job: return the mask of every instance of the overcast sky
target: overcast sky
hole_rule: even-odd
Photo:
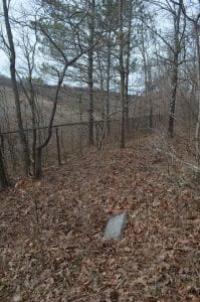
[[[10,12],[12,16],[12,14],[20,19],[22,18],[22,13],[24,10],[30,13],[34,11],[33,6],[33,1],[27,0],[12,0],[12,9]],[[4,74],[8,76],[9,76],[9,61],[3,50],[0,50],[0,73]],[[165,12],[162,12],[163,16],[161,19],[159,16],[159,21],[158,23],[160,28],[166,32],[169,30],[170,23],[168,22],[169,20]],[[140,71],[140,73],[134,73],[131,78],[130,81],[131,86],[141,86],[141,82],[143,81],[143,75]],[[23,61],[22,59],[23,55],[21,49],[18,47],[16,47],[17,55],[17,66],[19,67],[23,66]],[[20,37],[19,30],[16,28],[12,27],[14,37],[16,42],[18,41]],[[3,22],[2,16],[0,20],[1,24],[1,27],[3,27]],[[42,58],[38,56],[38,62],[42,62]],[[2,11],[2,2],[0,5],[1,13]],[[159,14],[161,13],[159,10]],[[194,0],[197,1],[199,0]],[[31,40],[31,35],[30,38]]]
[[[25,9],[27,12],[30,11],[30,14],[33,9],[33,5],[31,0],[11,0],[11,8],[12,8],[9,13],[10,13],[11,17],[13,15],[16,17],[14,18],[22,19],[22,13]],[[8,75],[9,75],[9,61],[7,55],[6,55],[4,50],[0,49],[0,73],[2,73]],[[1,16],[0,21],[0,25],[4,30],[4,20],[2,16],[3,9],[2,7],[3,5],[1,0],[0,3],[0,10]],[[19,34],[18,29],[13,26],[12,27],[13,35],[16,42],[17,42]],[[17,55],[17,60],[20,55],[21,57],[20,49],[16,47]]]

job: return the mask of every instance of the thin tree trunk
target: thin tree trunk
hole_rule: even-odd
[[[30,95],[28,92],[22,80],[20,78],[20,83],[29,103],[31,111],[31,115],[32,127],[33,130],[32,135],[32,152],[33,170],[33,175],[35,175],[35,166],[36,154],[37,136],[37,124],[38,126],[37,116],[36,97],[34,87],[32,81],[32,71],[30,66],[30,62],[28,61],[29,76],[28,80],[29,84],[29,89]]]
[[[197,57],[197,69],[198,67],[197,76],[198,80],[197,81],[197,90],[198,108],[198,116],[196,126],[195,135],[195,139],[196,147],[195,145],[196,151],[196,158],[198,166],[200,165],[200,157],[199,144],[199,140],[200,122],[200,46],[199,27],[197,23],[195,23],[195,31],[196,39]]]
[[[35,129],[33,129],[33,136],[32,149],[33,165],[33,174],[35,177],[36,162],[36,153],[37,137],[37,130]]]
[[[150,103],[149,104],[149,127],[152,128],[153,126],[153,106],[151,93],[152,89],[152,80],[151,67],[148,56],[147,48],[145,48],[145,41],[144,30],[142,26],[141,47],[141,49],[140,50],[142,55],[143,61],[144,74],[145,82],[145,94],[146,102]]]
[[[35,176],[35,169],[36,153],[37,137],[37,133],[36,129],[37,125],[37,121],[36,112],[37,112],[36,108],[36,104],[35,99],[36,101],[35,94],[35,93],[32,81],[32,74],[31,70],[29,70],[29,74],[30,74],[29,78],[30,94],[29,102],[31,110],[32,126],[33,130],[32,145],[32,149],[33,167],[33,173]]]
[[[36,152],[35,171],[35,176],[36,178],[40,178],[42,175],[42,151],[48,144],[52,136],[52,128],[54,119],[56,112],[58,101],[59,94],[66,72],[68,65],[66,64],[63,69],[61,76],[59,78],[57,86],[55,95],[54,102],[50,118],[48,128],[48,132],[47,136],[45,140],[41,145],[36,148]]]
[[[37,148],[36,151],[35,166],[35,178],[37,179],[41,177],[42,175],[42,150],[44,149],[40,148]]]
[[[120,93],[121,97],[122,111],[121,129],[121,148],[125,148],[125,113],[126,115],[125,106],[125,75],[124,71],[121,71],[121,86]]]
[[[9,186],[9,182],[7,176],[6,170],[3,157],[3,153],[1,147],[0,148],[0,186],[1,188],[5,188]]]
[[[124,5],[123,0],[120,0],[120,12],[119,10],[120,17],[119,15],[120,23],[120,38],[119,36],[120,42],[120,52],[119,56],[120,74],[120,90],[121,102],[122,110],[121,129],[121,140],[120,144],[121,148],[125,148],[125,78],[124,59],[124,42],[123,19]]]
[[[10,70],[12,85],[14,95],[15,103],[16,114],[19,131],[21,143],[23,151],[23,161],[25,174],[28,175],[29,173],[30,164],[30,160],[28,144],[24,130],[21,111],[20,100],[19,92],[16,77],[16,58],[15,49],[14,45],[12,32],[10,24],[9,17],[7,2],[6,0],[3,0],[4,19],[5,21],[7,35],[8,39],[10,54]]]
[[[177,16],[174,16],[174,46],[173,57],[171,85],[171,93],[170,110],[169,114],[168,131],[168,135],[172,138],[174,135],[175,113],[176,107],[177,90],[178,84],[179,60],[179,56],[181,51],[181,44],[180,46],[181,41],[179,37],[180,32],[181,9],[181,6],[180,8],[179,6]]]
[[[99,50],[97,50],[97,56],[98,66],[100,78],[99,81],[100,79],[100,93],[101,95],[100,94],[101,99],[104,99],[104,70],[102,65],[102,61],[101,54]],[[103,101],[102,104],[102,110],[101,115],[103,120],[105,120],[105,105]]]
[[[130,65],[131,47],[131,42],[132,24],[132,19],[133,5],[132,0],[129,1],[129,6],[128,10],[129,14],[128,19],[128,31],[126,45],[127,43],[126,65],[125,68],[126,71],[125,76],[125,116],[126,130],[129,131],[129,83]]]
[[[95,0],[89,0],[90,15],[89,18],[89,48],[90,48],[88,52],[88,78],[89,98],[89,144],[92,145],[94,144],[94,100],[93,85],[94,59],[94,51],[92,45],[94,44],[95,18]]]
[[[152,71],[150,63],[148,66],[148,91],[150,92],[149,99],[149,127],[152,128],[153,126],[153,105],[152,96],[151,92],[153,91],[152,82]]]
[[[60,142],[59,129],[60,128],[56,127],[56,141],[57,151],[58,165],[60,166],[62,164],[61,157],[61,149]]]
[[[42,152],[43,150],[48,144],[51,139],[52,135],[52,128],[57,107],[60,90],[64,80],[66,73],[67,69],[69,66],[73,66],[80,57],[85,53],[91,50],[94,46],[95,45],[91,45],[91,47],[86,50],[84,50],[80,49],[80,53],[74,57],[74,58],[69,61],[65,53],[54,41],[49,33],[45,31],[42,27],[43,26],[39,26],[40,31],[44,34],[52,45],[60,54],[64,60],[64,65],[61,73],[58,73],[58,81],[54,98],[53,107],[52,109],[50,118],[47,131],[47,136],[43,143],[38,146],[37,145],[36,152],[35,175],[36,178],[40,178],[42,175]]]
[[[107,67],[106,84],[106,117],[107,133],[110,134],[110,82],[111,64],[111,46],[110,41],[111,37],[111,33],[109,32],[107,47]]]
[[[172,75],[172,79],[171,84],[172,88],[171,93],[170,112],[169,116],[168,133],[171,138],[173,138],[174,134],[174,127],[175,117],[176,101],[178,82],[178,55],[176,54],[174,59]]]

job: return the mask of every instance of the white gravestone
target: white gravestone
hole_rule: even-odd
[[[112,240],[110,239],[118,240],[122,237],[122,233],[126,225],[127,221],[127,215],[124,211],[124,213],[114,216],[112,216],[108,221],[105,230],[104,236],[104,240]]]

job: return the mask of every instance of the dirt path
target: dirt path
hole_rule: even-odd
[[[200,202],[198,194],[190,188],[185,186],[179,186],[168,177],[165,159],[156,153],[152,145],[153,136],[132,142],[124,151],[114,148],[100,152],[91,149],[82,159],[71,158],[68,163],[59,169],[52,168],[40,182],[34,182],[29,180],[19,182],[14,189],[1,194],[0,215],[0,301],[68,302],[73,301],[101,302],[118,301],[200,301]],[[126,210],[129,215],[128,224],[122,240],[118,242],[106,242],[102,240],[105,223],[110,215]]]

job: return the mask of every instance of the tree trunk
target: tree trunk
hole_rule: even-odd
[[[36,179],[39,179],[42,175],[42,152],[43,148],[38,148],[36,149],[35,164],[35,175],[34,175]]]
[[[197,57],[197,70],[198,68],[197,75],[197,79],[198,77],[197,84],[197,91],[198,109],[198,116],[196,126],[195,134],[195,138],[196,146],[195,144],[196,152],[196,160],[199,167],[200,163],[200,157],[199,144],[199,140],[200,122],[200,39],[199,34],[200,36],[200,32],[199,28],[198,23],[195,23],[195,31],[196,39]]]
[[[110,134],[110,80],[111,62],[111,46],[110,41],[111,37],[110,32],[108,37],[107,52],[107,66],[106,89],[106,117],[107,133]]]
[[[30,93],[29,102],[31,110],[32,125],[33,131],[32,144],[32,150],[33,168],[33,175],[35,175],[35,167],[36,155],[37,137],[37,129],[36,131],[37,126],[36,105],[35,99],[36,100],[34,88],[32,81],[32,72],[29,67],[29,85]]]
[[[152,82],[152,71],[151,66],[152,65],[148,64],[148,88],[147,88],[150,93],[149,97],[148,95],[149,101],[149,127],[152,128],[153,128],[153,105],[152,96],[151,92],[153,91]]]
[[[174,134],[174,124],[175,118],[176,100],[177,93],[178,79],[178,55],[176,54],[174,58],[173,68],[172,73],[172,78],[171,85],[172,87],[171,94],[170,111],[169,116],[168,133],[171,138],[173,138]]]
[[[5,21],[7,35],[8,39],[10,54],[10,70],[12,85],[13,92],[14,94],[15,104],[16,114],[18,126],[23,153],[22,157],[23,157],[24,170],[26,175],[30,174],[29,173],[30,164],[30,160],[28,144],[24,130],[21,111],[20,100],[19,92],[16,77],[16,58],[15,49],[14,45],[12,32],[10,24],[8,9],[7,2],[6,0],[3,0],[4,19]]]
[[[48,129],[48,133],[46,138],[43,143],[36,148],[35,161],[35,176],[36,178],[40,178],[42,175],[42,152],[43,150],[48,144],[51,139],[52,135],[52,128],[57,107],[59,95],[60,90],[66,73],[67,67],[68,69],[68,65],[67,62],[63,68],[62,73],[59,77],[55,95],[54,100],[53,106],[49,122]]]
[[[36,151],[35,170],[35,177],[39,179],[42,175],[42,152],[43,150],[48,144],[51,139],[52,135],[52,130],[54,119],[56,113],[59,95],[64,79],[66,75],[66,72],[69,66],[73,66],[80,57],[85,53],[89,51],[93,48],[94,44],[93,46],[92,44],[90,48],[86,50],[80,49],[80,53],[75,56],[74,58],[69,61],[63,50],[52,40],[51,35],[49,35],[40,25],[39,27],[40,31],[45,35],[54,48],[58,50],[64,61],[64,65],[62,71],[58,73],[58,82],[56,88],[53,104],[53,106],[50,117],[47,132],[47,136],[44,141],[43,143],[36,147]],[[92,58],[92,67],[93,65],[93,56]]]
[[[120,144],[121,148],[125,148],[125,115],[126,111],[125,106],[125,77],[124,58],[124,40],[123,21],[124,5],[123,0],[120,0],[119,16],[120,24],[119,42],[120,44],[119,64],[120,74],[120,90],[121,102],[122,110],[121,129],[121,140]]]
[[[89,42],[88,61],[88,78],[89,98],[89,144],[92,145],[94,144],[94,100],[93,85],[94,59],[94,51],[92,46],[94,43],[95,20],[95,0],[89,0],[89,9],[90,13],[89,20],[88,26],[89,24]]]
[[[121,129],[121,148],[125,148],[125,116],[126,112],[125,107],[125,75],[124,71],[121,71],[120,76],[121,80],[120,78],[121,84],[120,83],[121,88],[120,91],[121,98],[122,112]]]
[[[9,182],[7,176],[6,170],[3,157],[3,153],[1,147],[0,148],[0,187],[3,188],[7,187],[9,186]]]
[[[20,83],[29,103],[31,111],[31,115],[32,127],[33,131],[32,132],[32,165],[33,175],[35,175],[35,167],[36,155],[37,137],[37,128],[39,120],[37,120],[37,116],[36,97],[33,83],[32,82],[32,70],[30,66],[30,62],[28,57],[27,56],[29,74],[28,81],[29,86],[27,90],[22,80],[20,78]],[[29,93],[28,91],[29,89]]]
[[[131,47],[131,42],[132,24],[132,19],[133,5],[132,0],[130,0],[129,3],[128,14],[129,12],[128,19],[128,29],[126,45],[126,54],[125,79],[125,116],[126,130],[129,131],[129,83],[130,65]]]
[[[173,60],[172,69],[171,88],[171,93],[170,110],[169,115],[168,130],[168,134],[172,139],[174,135],[175,111],[176,109],[177,90],[178,84],[179,61],[179,57],[181,50],[181,40],[179,36],[180,32],[181,11],[181,6],[180,8],[179,6],[177,15],[174,16],[174,43]]]

